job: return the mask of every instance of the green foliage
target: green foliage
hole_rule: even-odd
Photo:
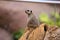
[[[41,22],[43,22],[49,25],[55,25],[60,26],[60,17],[59,13],[51,13],[51,15],[49,16],[45,13],[41,13],[39,16],[40,23]]]
[[[49,21],[49,19],[47,15],[45,14],[41,14],[39,17],[40,21],[47,22]]]
[[[20,29],[19,31],[13,33],[14,40],[18,40],[22,35],[24,33],[24,29]]]

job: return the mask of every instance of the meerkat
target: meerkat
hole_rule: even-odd
[[[35,15],[32,13],[32,10],[25,10],[25,12],[28,16],[27,22],[27,26],[25,30],[25,32],[29,31],[27,34],[26,40],[27,38],[28,40],[29,35],[35,28],[39,26],[40,23],[39,22]]]
[[[25,10],[25,12],[28,16],[27,23],[27,28],[28,30],[36,28],[38,25],[39,27],[39,23],[40,24],[38,19],[36,17],[32,12],[32,10]]]

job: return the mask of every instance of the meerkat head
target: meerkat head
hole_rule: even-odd
[[[32,10],[25,10],[25,12],[28,16],[32,14]]]

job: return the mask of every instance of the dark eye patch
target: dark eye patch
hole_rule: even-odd
[[[27,10],[28,12],[30,11],[28,10]]]

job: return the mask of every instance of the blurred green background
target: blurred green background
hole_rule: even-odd
[[[39,16],[39,21],[42,22],[43,22],[49,25],[55,25],[59,27],[60,27],[60,14],[56,12],[56,13],[47,14],[45,13],[41,13]]]
[[[22,28],[18,31],[13,33],[13,36],[14,40],[18,40],[22,35],[24,33],[24,29]]]

